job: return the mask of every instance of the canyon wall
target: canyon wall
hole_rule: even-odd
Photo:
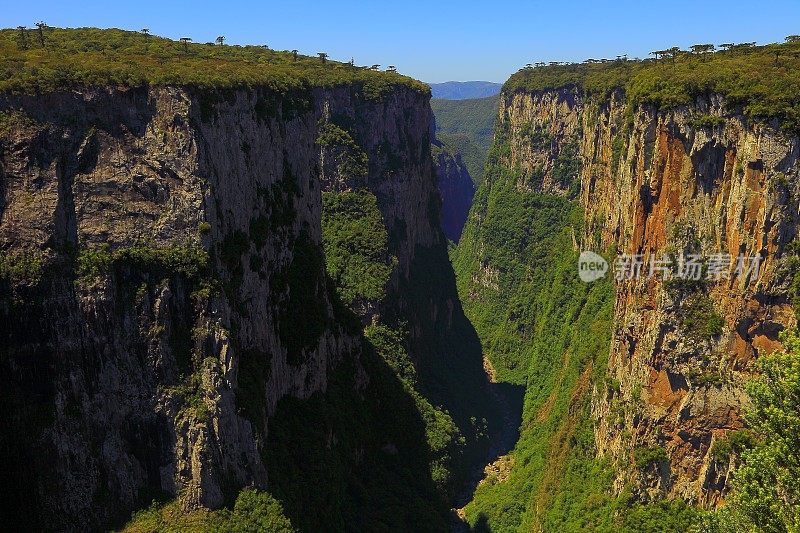
[[[458,242],[473,200],[475,189],[473,181],[459,153],[453,154],[445,147],[434,144],[433,155],[438,181],[438,187],[442,200],[442,228],[447,238],[454,243]]]
[[[443,341],[421,352],[428,328],[463,321],[439,223],[439,202],[430,154],[428,95],[400,83],[376,97],[355,84],[286,92],[266,88],[213,90],[182,87],[99,88],[35,95],[0,96],[0,109],[7,118],[0,139],[0,246],[4,277],[0,280],[1,406],[4,514],[12,524],[62,530],[103,528],[154,498],[179,496],[185,508],[219,507],[244,486],[267,487],[270,481],[263,454],[271,416],[282,397],[307,398],[327,388],[331,373],[345,360],[356,389],[363,389],[371,378],[360,361],[364,350],[359,331],[345,318],[326,273],[321,244],[321,190],[365,186],[375,194],[397,260],[389,284],[390,300],[380,312],[408,318],[412,356],[420,367],[463,363],[482,375],[478,346],[473,361]],[[442,289],[409,296],[408,291],[431,265],[446,272]],[[348,132],[343,146],[319,141],[326,123]],[[363,155],[364,168],[341,170],[343,148]]]
[[[698,98],[693,105],[663,111],[647,106],[630,106],[621,90],[606,96],[588,95],[571,86],[556,90],[507,92],[502,95],[495,141],[497,160],[514,175],[519,191],[540,191],[578,200],[584,213],[584,232],[574,236],[576,248],[609,252],[619,267],[632,255],[643,264],[640,278],[616,280],[613,327],[606,382],[591,393],[597,453],[613,461],[616,492],[628,486],[644,501],[665,495],[714,508],[730,489],[728,474],[737,457],[720,457],[710,453],[714,445],[744,426],[743,409],[747,401],[742,386],[754,370],[754,359],[780,348],[779,332],[797,324],[788,292],[792,274],[786,267],[787,247],[797,236],[800,223],[799,138],[780,131],[780,122],[756,123],[728,107],[721,96]],[[700,258],[700,280],[665,279],[663,275],[648,276],[650,264],[679,268],[692,257]],[[738,256],[763,258],[757,271],[738,263]]]

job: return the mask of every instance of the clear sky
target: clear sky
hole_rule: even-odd
[[[151,33],[176,38],[187,36],[198,42],[208,42],[223,34],[229,43],[266,44],[275,49],[297,49],[310,55],[323,50],[335,59],[345,61],[354,58],[357,64],[396,65],[399,71],[427,82],[458,80],[484,80],[501,82],[529,61],[568,61],[607,57],[626,53],[631,57],[645,57],[651,50],[702,43],[782,41],[785,35],[800,34],[800,0],[728,0],[640,2],[630,0],[603,2],[589,0],[481,2],[438,0],[316,2],[311,0],[186,2],[171,0],[16,1],[4,0],[0,12],[0,27],[14,27],[42,20],[51,26],[72,27],[92,26],[131,29],[149,28]]]

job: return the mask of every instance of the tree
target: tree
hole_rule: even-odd
[[[185,52],[188,53],[188,45],[192,40],[192,38],[188,37],[182,37],[179,39],[181,43],[183,43]]]
[[[149,36],[150,30],[148,28],[144,28],[140,30],[141,33],[146,36]]]
[[[40,21],[35,24],[37,28],[40,44],[43,48],[45,46],[44,37],[44,30],[47,26],[45,25],[47,24],[42,21]]]
[[[785,42],[788,43],[796,43],[800,42],[800,35],[790,35],[786,37],[785,38]]]
[[[715,51],[715,46],[712,44],[695,44],[690,47],[691,52],[698,55],[707,53]]]
[[[719,45],[719,47],[723,49],[723,51],[730,51],[733,47],[737,46],[733,43],[724,43]]]
[[[19,43],[20,49],[25,50],[27,50],[28,46],[27,47],[26,32],[26,27],[24,26],[18,26],[17,28],[19,31]]]
[[[374,64],[368,69],[375,71],[379,69],[381,65],[379,64]]]
[[[225,37],[223,36],[218,36],[215,41],[217,44],[221,46],[224,45]]]
[[[749,49],[755,47],[756,43],[757,42],[749,42],[745,43],[742,43],[734,45],[731,49],[732,51],[736,51]]]
[[[393,65],[389,65],[387,68],[388,71],[392,72],[396,72],[396,67]]]
[[[792,333],[782,337],[786,351],[769,355],[758,361],[762,375],[746,386],[753,403],[745,418],[760,439],[754,448],[741,454],[743,463],[734,476],[734,492],[731,504],[733,512],[741,515],[760,530],[773,532],[797,531],[800,524],[800,421],[800,335]]]
[[[240,492],[236,499],[233,510],[224,509],[219,512],[217,522],[212,524],[209,530],[214,533],[219,533],[232,531],[243,532],[251,532],[264,531],[274,533],[293,533],[295,529],[290,521],[285,515],[282,505],[268,493],[247,488]]]
[[[655,59],[659,59],[662,52],[660,51],[653,51],[648,54],[651,55],[655,56]]]
[[[679,47],[675,46],[670,48],[665,51],[672,60],[674,64],[677,57],[682,51]]]
[[[327,53],[323,52],[319,52],[318,55],[322,63],[326,63],[328,57],[329,57]]]
[[[293,61],[297,61],[298,57],[298,50],[293,50],[291,51],[292,55]]]

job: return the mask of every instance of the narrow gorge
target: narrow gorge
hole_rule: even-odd
[[[796,351],[800,284],[799,94],[793,84],[800,48],[799,42],[674,59],[527,66],[512,76],[497,96],[456,103],[431,102],[431,87],[396,72],[254,46],[176,42],[139,31],[49,28],[40,48],[30,47],[15,30],[0,30],[0,250],[0,524],[12,531],[622,531],[723,531],[724,512],[739,490],[737,473],[769,441],[753,412],[752,385],[775,353]],[[580,256],[590,250],[605,264],[604,274],[582,282]],[[792,504],[792,469],[770,488]],[[445,113],[470,124],[468,133],[436,127]],[[667,273],[688,267],[698,274],[689,279]]]

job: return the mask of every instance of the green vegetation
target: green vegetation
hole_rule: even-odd
[[[686,373],[686,377],[692,386],[696,388],[701,387],[720,387],[726,382],[719,370],[713,369],[703,369],[697,370],[691,369]]]
[[[443,133],[452,135],[457,134],[466,134],[481,148],[487,151],[491,147],[494,124],[498,110],[499,95],[494,97],[462,100],[454,100],[432,99],[430,104],[436,120],[436,134]]]
[[[793,307],[795,311],[795,315],[799,325],[800,323],[800,240],[795,240],[787,246],[786,253],[788,257],[786,263],[786,270],[790,281],[788,293]]]
[[[577,142],[573,141],[562,145],[553,162],[552,175],[553,182],[561,188],[568,190],[568,196],[571,198],[576,198],[580,192],[580,178],[579,174],[581,165],[578,155],[579,148]]]
[[[490,531],[684,531],[695,520],[695,512],[682,502],[643,504],[628,494],[613,496],[613,468],[605,459],[597,458],[590,402],[592,388],[620,387],[607,379],[606,370],[613,316],[613,282],[609,277],[587,285],[577,278],[578,252],[572,248],[572,231],[582,232],[581,208],[565,197],[522,191],[515,186],[517,177],[503,163],[509,150],[504,131],[498,130],[495,144],[490,152],[484,179],[477,192],[471,218],[457,247],[452,253],[461,297],[500,382],[526,386],[519,440],[511,454],[513,465],[505,480],[490,479],[479,487],[465,510],[468,522],[477,530],[484,526]],[[662,451],[639,457],[646,463],[664,456]],[[580,168],[570,166],[568,174]]]
[[[223,509],[216,511],[199,510],[186,512],[177,501],[164,504],[155,502],[149,507],[134,514],[131,521],[123,529],[123,533],[168,533],[186,531],[209,533],[222,533],[234,531],[238,533],[292,533],[296,531],[291,522],[284,514],[282,506],[270,493],[246,488],[238,496],[232,509]]]
[[[700,292],[696,292],[688,297],[682,304],[680,317],[681,325],[687,333],[695,337],[702,339],[720,335],[721,334],[725,323],[723,318],[717,313],[711,300],[708,296]]]
[[[320,337],[333,320],[324,306],[320,305],[321,298],[327,294],[328,284],[325,274],[323,252],[304,229],[291,245],[292,259],[288,266],[275,275],[276,288],[285,288],[288,294],[280,300],[278,307],[278,330],[282,343],[287,348],[289,364],[301,364],[305,359],[305,353],[316,346]]]
[[[368,173],[368,159],[367,155],[362,148],[358,145],[347,131],[333,123],[329,122],[325,122],[320,125],[316,144],[323,147],[334,149],[335,163],[339,172],[348,177],[365,177]]]
[[[39,124],[24,113],[18,110],[8,110],[10,111],[0,112],[0,136],[6,136],[14,131],[23,131],[29,128],[36,128]]]
[[[289,397],[280,401],[276,412],[270,419],[263,456],[270,475],[270,487],[295,525],[302,531],[359,530],[395,530],[436,531],[447,530],[447,500],[458,485],[465,440],[450,414],[423,394],[423,381],[409,353],[410,337],[405,324],[396,319],[384,319],[384,310],[391,307],[385,287],[397,260],[389,253],[390,239],[374,194],[366,189],[335,192],[330,190],[322,194],[322,244],[334,308],[329,329],[356,324],[353,336],[364,323],[361,347],[337,364],[329,376],[326,390],[304,401]],[[244,384],[252,391],[244,396],[262,393],[270,364],[255,365],[265,358],[243,354],[240,375],[253,376]],[[308,277],[312,267],[307,266],[290,291],[310,292],[316,282]],[[263,404],[240,403],[257,418],[264,419]],[[310,302],[296,305],[307,313]],[[327,132],[338,138],[340,132],[333,130]],[[304,255],[312,256],[310,248]]]
[[[800,524],[800,486],[796,483],[800,476],[800,337],[795,333],[784,335],[785,352],[778,352],[762,358],[759,362],[760,377],[749,384],[748,389],[753,405],[747,415],[747,420],[758,439],[757,444],[750,450],[742,453],[743,464],[735,474],[735,491],[731,506],[764,531],[796,531]]]
[[[652,465],[658,465],[667,461],[668,461],[668,457],[663,447],[659,446],[650,446],[646,447],[639,447],[634,449],[634,461],[638,469],[642,470],[646,470]]]
[[[453,154],[461,154],[469,172],[476,184],[481,181],[485,159],[492,142],[493,127],[498,110],[499,96],[485,98],[460,100],[431,99],[431,107],[435,115],[436,125],[436,137],[445,144]]]
[[[424,94],[429,94],[429,86],[393,72],[378,72],[333,61],[294,55],[289,51],[278,52],[259,46],[215,46],[211,44],[182,43],[137,32],[96,28],[64,29],[47,27],[44,31],[44,47],[32,40],[26,51],[18,43],[18,31],[14,29],[0,30],[0,91],[31,92],[48,92],[83,86],[114,85],[138,86],[149,85],[184,85],[197,87],[216,88],[244,86],[264,86],[280,93],[320,86],[328,87],[349,83],[361,86],[366,97],[375,99],[398,85],[408,86]]]
[[[170,392],[180,400],[182,406],[177,418],[188,416],[201,421],[205,421],[209,420],[211,414],[207,405],[203,397],[203,391],[200,373],[193,373],[180,385],[170,388]]]
[[[752,448],[755,443],[752,431],[747,429],[741,429],[732,431],[724,437],[715,441],[709,453],[710,453],[716,462],[727,462],[732,454],[740,457],[743,452]]]
[[[334,282],[340,300],[356,314],[368,309],[362,305],[370,301],[374,307],[386,299],[386,285],[397,260],[388,253],[388,236],[374,194],[367,190],[323,193],[323,242],[328,273]],[[420,392],[417,372],[407,351],[407,334],[401,324],[393,327],[374,321],[364,331],[365,337],[397,376],[408,394],[413,399],[425,426],[426,440],[430,449],[431,477],[443,495],[453,489],[453,459],[460,455],[464,440],[449,414],[445,411],[432,405]]]
[[[691,126],[698,129],[703,128],[713,128],[721,126],[726,122],[724,117],[707,114],[701,114],[692,118],[690,122]]]
[[[0,252],[0,280],[4,279],[8,281],[13,285],[21,285],[32,286],[37,285],[42,278],[43,272],[43,264],[41,254],[31,251],[20,251],[15,253],[6,253]]]
[[[175,272],[183,274],[189,277],[195,277],[204,272],[208,265],[208,254],[201,248],[190,245],[178,245],[167,247],[158,247],[145,244],[139,244],[128,247],[121,247],[112,251],[109,245],[105,244],[95,248],[84,248],[80,250],[77,259],[77,272],[83,279],[88,279],[103,275],[107,275],[113,266],[126,266],[142,270],[156,270],[160,272]]]
[[[271,417],[267,441],[263,455],[270,477],[270,489],[284,505],[287,515],[301,531],[443,531],[447,529],[447,506],[431,477],[430,451],[424,422],[418,410],[418,405],[394,372],[366,341],[358,360],[369,379],[367,383],[356,384],[360,372],[352,359],[346,357],[330,375],[325,393],[318,392],[305,401],[287,397],[280,401],[276,413]]]
[[[719,511],[705,516],[699,531],[711,533],[732,533],[736,531],[762,531],[772,533],[791,533],[800,529],[800,487],[797,482],[800,477],[800,336],[795,332],[787,332],[781,337],[786,351],[769,354],[758,361],[760,375],[746,386],[753,402],[745,417],[753,432],[735,432],[730,435],[728,441],[713,451],[715,459],[734,452],[740,455],[742,464],[734,474],[733,492],[726,507]]]
[[[632,105],[649,104],[661,109],[690,104],[697,97],[716,93],[726,96],[731,111],[739,108],[746,116],[763,120],[778,118],[787,132],[800,130],[800,58],[800,43],[791,42],[704,54],[681,53],[674,59],[634,61],[625,60],[544,66],[522,69],[510,77],[503,89],[507,94],[517,90],[540,91],[569,87],[577,87],[589,94],[607,95],[616,90],[623,90]],[[712,127],[717,124],[717,119],[698,117],[703,126]]]
[[[322,199],[323,203],[322,216],[323,238],[327,271],[335,284],[341,300],[352,309],[359,302],[378,302],[386,296],[386,284],[397,260],[387,254],[388,234],[385,228],[375,195],[367,190],[341,192],[323,192]]]
[[[431,149],[434,159],[438,156],[438,151],[443,150],[447,151],[452,154],[459,154],[470,176],[475,184],[479,183],[482,177],[486,154],[486,150],[478,146],[468,134],[462,133],[457,134],[437,133],[436,139],[441,145],[432,144]]]
[[[429,448],[430,466],[430,476],[442,495],[450,495],[454,489],[454,461],[463,452],[464,440],[449,414],[445,410],[435,407],[418,391],[419,387],[417,372],[405,348],[406,334],[383,325],[374,324],[366,327],[364,331],[366,339],[370,342],[377,352],[396,374],[409,395],[413,398],[417,409],[424,423],[426,439]]]

